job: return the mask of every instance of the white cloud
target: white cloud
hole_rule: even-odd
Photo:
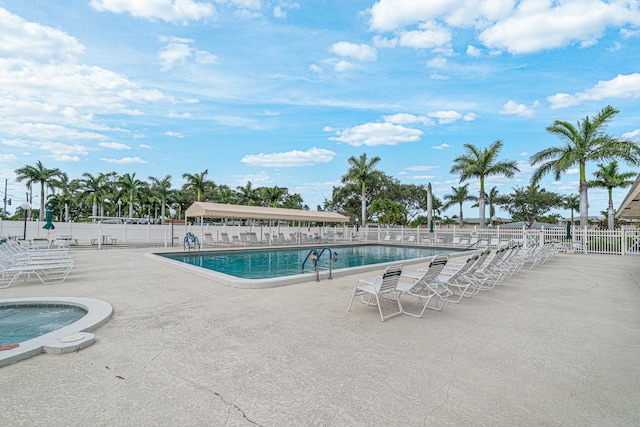
[[[191,114],[187,112],[182,113],[178,113],[174,111],[170,110],[168,114],[168,117],[171,118],[177,118],[182,119],[191,118]]]
[[[428,67],[440,69],[444,69],[448,68],[448,60],[445,58],[441,57],[437,57],[428,61],[427,64]]]
[[[200,64],[214,64],[218,62],[218,57],[215,55],[207,51],[196,49],[193,51],[195,61]]]
[[[399,39],[398,44],[401,46],[406,47],[428,49],[437,48],[448,45],[451,41],[452,37],[450,31],[442,26],[434,22],[430,22],[420,25],[420,30],[403,31],[399,33]]]
[[[124,150],[131,149],[131,147],[125,144],[113,142],[101,142],[97,145],[107,148],[111,149]]]
[[[473,57],[478,57],[482,56],[482,50],[475,47],[471,45],[468,45],[466,52],[467,55]]]
[[[428,180],[433,179],[437,176],[433,175],[415,175],[411,176],[412,179],[421,180]]]
[[[528,152],[525,151],[520,153],[517,155],[525,157],[528,156]]]
[[[139,144],[138,148],[148,149],[152,149],[153,147],[149,145],[145,144]]]
[[[538,168],[533,166],[526,160],[518,160],[516,163],[516,167],[519,169],[521,174],[526,173],[533,172],[533,171]]]
[[[629,132],[624,133],[622,136],[623,139],[634,139],[638,137],[640,137],[640,129],[636,129],[636,130]]]
[[[98,121],[107,115],[140,115],[140,111],[131,105],[164,101],[175,102],[173,98],[158,91],[145,89],[123,76],[103,68],[79,63],[79,56],[85,49],[76,40],[57,29],[26,21],[0,8],[0,85],[4,94],[0,98],[0,126],[5,136],[28,139],[65,141],[107,139],[103,133],[112,129]]]
[[[287,152],[266,154],[262,153],[255,155],[246,155],[241,160],[242,162],[253,166],[274,167],[289,167],[310,166],[321,163],[328,163],[335,157],[336,153],[329,150],[314,147],[304,151],[294,150]]]
[[[464,121],[474,121],[477,117],[478,116],[474,113],[468,113],[464,115],[463,120]]]
[[[393,38],[389,39],[384,37],[378,36],[374,36],[373,38],[374,46],[378,47],[379,48],[392,48],[396,47],[398,43],[398,39],[397,38]]]
[[[579,42],[584,48],[593,44],[604,34],[607,27],[637,21],[637,13],[633,13],[632,9],[636,7],[631,2],[591,0],[587,2],[583,1],[566,1],[562,2],[540,1],[521,1],[510,17],[496,23],[482,32],[478,37],[487,47],[505,49],[512,53],[530,53],[542,50],[562,47],[574,42]]]
[[[451,34],[450,28],[475,29],[481,42],[490,49],[506,50],[513,53],[527,53],[566,46],[572,43],[579,43],[583,48],[592,45],[598,41],[609,27],[627,25],[637,26],[639,22],[636,2],[631,1],[579,0],[554,1],[548,0],[433,0],[427,1],[405,0],[379,0],[370,8],[370,29],[374,31],[414,34],[417,30],[403,31],[403,28],[428,25],[434,23],[442,28],[438,37],[442,37],[447,33]],[[467,50],[467,54],[472,56],[478,53],[475,49]],[[419,45],[418,40],[412,43]]]
[[[110,158],[101,158],[100,160],[104,161],[108,163],[123,164],[132,164],[134,163],[143,164],[148,162],[138,157],[125,157],[120,159]]]
[[[55,28],[28,22],[4,9],[0,8],[0,44],[0,58],[22,58],[30,61],[45,62],[58,59],[63,60],[73,58],[85,51],[85,47],[74,38]]]
[[[315,64],[311,64],[309,67],[309,70],[314,73],[319,74],[321,74],[323,70],[322,69],[322,68]]]
[[[0,153],[0,162],[11,162],[16,160],[16,156],[12,154],[6,154]]]
[[[423,132],[417,129],[412,129],[389,123],[369,123],[342,130],[336,130],[336,136],[328,138],[331,140],[343,142],[356,147],[363,146],[395,145],[405,142],[414,142],[419,140]]]
[[[240,186],[244,187],[248,182],[252,182],[252,187],[254,188],[262,186],[266,186],[273,183],[273,179],[265,172],[263,171],[257,174],[239,175],[234,175],[229,177],[232,181],[231,186]]]
[[[216,55],[206,51],[193,48],[187,43],[193,43],[193,40],[181,38],[182,39],[161,37],[160,40],[172,40],[157,54],[162,64],[161,71],[167,71],[171,69],[177,64],[185,64],[188,60],[193,58],[197,63],[204,64],[213,64],[217,62],[218,58]]]
[[[286,18],[287,14],[286,10],[282,10],[284,9],[279,5],[278,5],[273,8],[273,16],[276,18]]]
[[[48,157],[58,161],[79,161],[79,155],[86,155],[89,153],[89,149],[85,145],[75,144],[71,145],[58,142],[40,141],[36,141],[32,143],[38,150],[48,152],[50,153]]]
[[[281,2],[278,6],[277,4],[273,9],[273,16],[276,18],[286,18],[287,16],[287,10],[290,9],[299,9],[300,7],[298,3],[297,2],[291,3],[285,3]],[[258,3],[258,9],[260,5]]]
[[[180,133],[171,131],[168,131],[164,133],[166,134],[164,135],[168,136],[173,137],[181,139],[185,137]]]
[[[417,116],[412,114],[402,113],[391,115],[382,117],[387,122],[395,124],[408,124],[421,123],[425,125],[435,125],[434,121],[429,118],[425,116]]]
[[[339,72],[343,72],[353,68],[355,66],[349,62],[345,60],[342,60],[335,64],[334,69]]]
[[[564,108],[578,105],[585,101],[601,100],[611,98],[640,98],[640,72],[627,75],[619,75],[611,80],[604,81],[600,81],[593,87],[582,92],[572,95],[561,93],[548,97],[552,109]]]
[[[444,143],[437,146],[432,146],[431,148],[438,150],[443,150],[452,146],[448,145],[450,144]]]
[[[404,170],[412,172],[418,172],[431,170],[440,168],[440,166],[438,165],[428,165],[430,166],[424,165],[420,165],[422,166],[408,166],[404,168]]]
[[[330,48],[331,52],[339,56],[346,57],[350,57],[362,61],[375,61],[377,57],[376,49],[365,44],[355,44],[343,41],[332,44]]]
[[[14,147],[25,148],[29,146],[28,141],[20,139],[2,139],[1,141],[3,145]]]
[[[510,100],[506,103],[505,103],[502,109],[499,113],[506,115],[516,115],[529,118],[535,116],[534,108],[540,104],[536,100],[530,108],[522,104],[518,104],[516,101]]]
[[[569,175],[579,174],[579,169],[577,168],[573,168],[575,169],[570,169],[565,172],[568,176]]]
[[[447,124],[462,119],[463,115],[455,111],[452,110],[448,111],[439,111],[426,114],[430,117],[437,118],[440,125],[441,124]]]
[[[96,10],[101,12],[124,13],[128,13],[132,16],[152,20],[158,19],[172,23],[185,23],[192,20],[198,20],[212,16],[216,13],[212,4],[203,2],[195,2],[192,0],[148,0],[142,1],[120,0],[90,0],[90,5]]]

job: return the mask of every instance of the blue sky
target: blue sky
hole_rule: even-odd
[[[0,0],[0,177],[9,179],[9,193],[19,204],[25,188],[15,181],[14,169],[41,160],[47,168],[58,168],[77,179],[84,172],[136,173],[139,178],[172,176],[174,189],[184,184],[181,174],[208,171],[215,184],[286,187],[301,195],[312,209],[323,202],[348,168],[347,158],[364,153],[382,158],[378,168],[405,183],[431,184],[440,198],[460,182],[448,172],[454,158],[462,153],[464,142],[483,147],[498,139],[505,141],[501,158],[518,160],[521,171],[514,179],[490,177],[486,188],[497,186],[501,194],[530,181],[529,155],[561,141],[544,131],[556,118],[574,123],[610,104],[621,111],[607,130],[614,136],[640,139],[640,3],[636,1],[395,0],[305,1],[255,0],[85,0],[20,2]],[[544,188],[566,194],[578,192],[577,170],[556,182],[549,176],[543,182]],[[589,190],[590,215],[606,209],[606,190]],[[627,190],[615,190],[613,203],[618,207]],[[477,209],[465,208],[465,215],[477,217]],[[587,171],[590,177],[597,165],[589,163]],[[478,183],[470,180],[470,189],[478,191]]]

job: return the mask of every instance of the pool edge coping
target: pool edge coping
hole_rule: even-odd
[[[55,304],[76,306],[86,310],[87,314],[80,319],[66,326],[45,334],[23,342],[15,349],[0,351],[0,368],[37,355],[43,353],[62,354],[77,351],[87,347],[94,343],[96,337],[90,332],[105,324],[113,314],[113,308],[109,303],[97,299],[77,297],[26,297],[22,298],[0,299],[0,305],[51,305]],[[69,342],[62,341],[63,339],[72,336],[79,338]]]
[[[196,266],[171,259],[160,254],[181,253],[181,252],[151,252],[143,254],[143,257],[196,275],[230,287],[245,289],[264,289],[316,281],[316,275],[312,273],[300,274],[274,278],[258,279],[245,279]],[[429,256],[410,260],[396,261],[332,270],[332,277],[341,277],[380,270],[390,265],[400,264],[405,265],[413,265],[424,264],[430,261],[434,256]],[[450,258],[455,258],[473,255],[477,250],[469,250],[449,253]],[[325,270],[320,272],[320,280],[328,280],[329,272]],[[205,250],[200,252],[210,252],[223,251],[227,248]],[[269,248],[243,248],[265,250]],[[282,249],[274,247],[270,249]]]

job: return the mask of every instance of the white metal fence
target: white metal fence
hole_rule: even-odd
[[[395,228],[361,227],[357,228],[344,226],[324,227],[262,225],[194,224],[189,225],[179,224],[121,224],[54,222],[55,229],[51,231],[45,230],[43,221],[0,221],[0,233],[21,239],[26,236],[26,240],[32,243],[55,241],[59,239],[67,239],[73,244],[100,248],[104,245],[131,245],[182,246],[186,233],[190,232],[198,237],[203,246],[213,246],[227,243],[223,237],[227,237],[230,243],[273,245],[359,241],[453,247],[461,248],[495,246],[514,241],[526,244],[555,242],[568,252],[625,255],[640,255],[640,228],[623,228],[609,231],[590,228],[571,227],[569,231],[565,228],[554,228],[537,230],[501,228],[472,229],[455,227],[434,229],[431,233],[427,227],[412,228],[404,227]],[[247,234],[254,235],[254,241],[247,240]]]

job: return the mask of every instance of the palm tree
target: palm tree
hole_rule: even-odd
[[[252,187],[252,183],[248,180],[247,183],[244,187],[242,186],[238,186],[237,189],[238,190],[241,203],[250,206],[253,201],[257,200],[257,194],[256,190]]]
[[[612,193],[613,188],[622,188],[627,187],[633,184],[636,173],[632,172],[620,173],[618,170],[618,163],[613,161],[607,165],[603,164],[598,164],[599,169],[593,175],[597,178],[588,182],[588,187],[593,188],[606,188],[608,191],[608,229],[611,230],[614,228],[614,213]]]
[[[16,180],[19,182],[26,180],[27,187],[31,187],[35,183],[40,183],[40,219],[43,220],[45,211],[45,185],[49,185],[55,177],[59,177],[62,172],[58,168],[48,169],[44,167],[41,161],[37,161],[36,166],[27,165],[21,168],[15,170],[16,176]]]
[[[262,187],[260,192],[263,199],[266,205],[272,207],[276,207],[281,206],[284,199],[288,193],[288,189],[275,186],[273,187]]]
[[[443,198],[448,201],[442,206],[445,210],[454,205],[457,204],[459,205],[459,223],[460,227],[464,227],[463,210],[463,203],[467,201],[472,201],[477,200],[477,197],[470,194],[468,190],[469,183],[459,187],[451,187],[453,193],[444,195]]]
[[[502,198],[499,194],[499,192],[496,186],[493,186],[489,192],[485,194],[486,201],[489,206],[489,217],[490,215],[489,221],[491,228],[493,225],[493,220],[496,211],[495,206],[501,202]],[[478,207],[480,203],[476,203],[471,206],[474,207]]]
[[[571,224],[573,227],[574,223],[574,211],[575,211],[579,212],[580,206],[580,200],[578,195],[572,194],[564,197],[564,203],[563,207],[566,209],[569,209],[571,213]]]
[[[341,179],[342,183],[355,183],[360,186],[361,194],[361,222],[362,226],[366,226],[366,186],[374,180],[382,178],[382,172],[375,169],[375,166],[382,160],[377,156],[367,160],[367,153],[364,153],[358,158],[351,156],[348,160],[350,167],[345,175]]]
[[[171,194],[171,175],[166,175],[163,179],[159,179],[150,175],[149,179],[151,182],[151,188],[152,190],[160,200],[161,204],[161,218],[162,224],[164,224],[165,218],[166,201],[168,196]]]
[[[511,179],[519,170],[515,161],[508,160],[504,161],[497,161],[498,154],[503,145],[502,141],[496,139],[488,148],[480,149],[471,144],[464,144],[466,153],[454,159],[454,164],[449,171],[453,174],[460,174],[460,183],[475,177],[479,178],[480,182],[479,211],[480,223],[481,228],[485,226],[485,177],[495,175],[503,175]]]
[[[220,185],[218,188],[217,197],[217,201],[220,203],[228,204],[232,203],[233,197],[233,191],[226,185]]]
[[[202,195],[206,189],[207,185],[206,175],[208,174],[208,169],[200,173],[193,174],[185,173],[181,176],[186,179],[187,179],[187,183],[182,187],[188,189],[192,189],[196,194],[196,201],[201,201]]]
[[[131,174],[127,173],[123,175],[118,179],[118,183],[120,187],[122,193],[126,195],[128,199],[129,207],[129,218],[133,218],[133,203],[134,199],[142,187],[144,183],[136,178],[135,177],[135,172]]]
[[[92,215],[94,218],[98,216],[97,210],[99,205],[102,213],[103,207],[103,202],[105,198],[111,191],[111,178],[115,176],[115,172],[107,173],[109,174],[99,173],[96,177],[87,172],[82,175],[85,179],[81,181],[84,188],[84,190],[81,195],[88,198],[87,199],[91,201],[92,205]]]
[[[552,172],[555,179],[559,180],[561,175],[575,166],[579,167],[580,226],[588,225],[588,203],[586,171],[585,165],[588,161],[609,159],[613,160],[620,159],[632,165],[640,164],[640,146],[633,142],[616,138],[608,135],[604,131],[607,125],[619,111],[609,105],[601,110],[592,120],[587,116],[581,121],[577,121],[577,127],[568,122],[557,120],[545,130],[559,137],[566,144],[547,148],[531,156],[530,161],[532,165],[540,165],[531,178],[532,182],[538,182],[544,174]]]
[[[54,195],[50,195],[48,201],[54,198],[54,209],[57,208],[59,213],[59,221],[68,221],[68,213],[69,209],[73,209],[78,205],[77,194],[82,182],[78,180],[69,180],[67,173],[61,173],[59,177],[53,179],[52,182],[53,188],[61,190]]]

